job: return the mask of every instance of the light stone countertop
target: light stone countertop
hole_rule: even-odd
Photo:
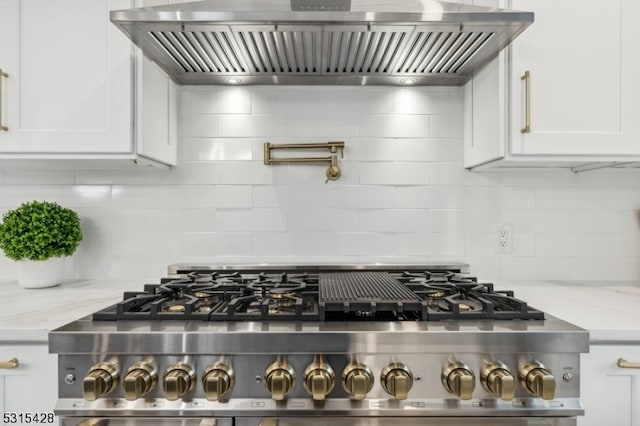
[[[566,281],[525,281],[493,280],[495,290],[513,290],[516,297],[526,301],[535,308],[589,330],[593,344],[613,343],[640,344],[640,282]],[[0,281],[3,296],[0,301],[0,342],[46,342],[48,331],[79,318],[83,317],[121,300],[123,291],[141,291],[146,280],[77,280],[66,282],[59,286],[43,289],[23,289],[14,281]]]
[[[25,289],[19,286],[18,281],[0,281],[0,287],[2,294],[0,301],[0,341],[33,342],[46,342],[48,331],[97,311],[121,300],[124,291],[142,291],[145,281],[123,280],[76,280],[65,282],[58,286],[40,289]]]

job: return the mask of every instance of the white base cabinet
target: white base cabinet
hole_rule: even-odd
[[[35,424],[58,425],[57,419],[52,417],[57,397],[57,360],[55,355],[48,352],[48,346],[46,342],[30,344],[23,343],[13,344],[0,342],[0,361],[6,362],[13,358],[17,358],[19,366],[13,369],[0,369],[0,424],[13,425],[31,425]],[[33,416],[37,416],[37,421],[33,421]]]
[[[0,67],[7,76],[2,78],[2,124],[7,128],[0,132],[0,160],[21,159],[120,159],[172,165],[176,162],[176,99],[173,83],[134,49],[133,45],[109,20],[110,10],[132,8],[134,3],[128,0],[0,0]]]
[[[581,366],[582,373],[581,386],[581,393],[586,415],[578,420],[578,426],[600,426],[604,425],[617,426],[640,426],[640,369],[626,368],[620,368],[617,364],[618,358],[623,358],[629,361],[640,362],[640,346],[607,345],[603,346],[596,346],[592,345],[588,354],[583,355]]]
[[[485,0],[492,5],[535,12],[535,22],[527,29],[487,68],[479,72],[465,87],[466,106],[465,115],[465,168],[558,166],[567,167],[596,162],[631,162],[640,160],[640,121],[637,117],[640,106],[640,47],[635,41],[640,38],[640,27],[633,19],[640,11],[640,2],[632,0],[613,0],[605,3],[595,0],[493,0]]]

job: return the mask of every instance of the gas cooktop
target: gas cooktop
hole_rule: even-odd
[[[365,321],[427,321],[456,319],[541,320],[545,314],[515,297],[512,291],[494,290],[493,284],[479,282],[457,267],[432,267],[426,266],[359,267],[351,269],[344,267],[263,267],[225,268],[185,266],[176,269],[172,276],[161,280],[159,284],[146,284],[143,291],[125,292],[121,302],[95,313],[93,320],[182,320],[227,321],[252,320]]]

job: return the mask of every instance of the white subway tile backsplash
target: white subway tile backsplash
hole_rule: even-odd
[[[430,165],[430,181],[431,185],[453,186],[494,186],[499,185],[501,181],[501,177],[499,173],[492,172],[482,173],[475,173],[464,169],[461,163],[435,163]]]
[[[432,115],[430,118],[430,137],[437,138],[462,138],[464,134],[464,124],[462,115]]]
[[[168,170],[156,169],[147,171],[147,183],[155,185],[192,185],[213,184],[217,184],[217,169],[223,165],[208,163],[190,163],[184,162],[178,167],[174,167]]]
[[[211,138],[183,138],[180,142],[180,162],[203,161],[249,161],[253,160],[253,140],[240,138],[219,139]]]
[[[535,206],[537,209],[554,210],[593,210],[604,209],[606,203],[604,190],[588,188],[549,187],[548,187],[537,187],[535,190]],[[638,207],[640,207],[640,202],[638,202]]]
[[[424,87],[399,88],[395,90],[394,103],[394,112],[398,114],[433,114],[437,115],[446,114],[453,114],[462,116],[463,110],[463,91],[459,88],[455,87],[442,89],[442,88]]]
[[[535,238],[537,234],[523,233],[512,233],[512,253],[501,254],[504,256],[513,256],[520,257],[531,256],[535,256],[536,242]],[[493,234],[495,237],[495,232]]]
[[[393,201],[393,187],[387,186],[352,186],[324,185],[322,186],[292,186],[288,187],[286,199],[287,206],[292,208],[299,207],[331,208],[350,209],[385,208],[391,206]]]
[[[492,210],[499,209],[503,210],[516,209],[533,209],[535,204],[535,193],[533,188],[521,187],[484,187],[466,186],[466,196],[467,208]]]
[[[324,208],[290,208],[287,212],[287,227],[290,232],[302,232],[306,231],[325,232],[346,232],[358,229],[358,212],[353,210]]]
[[[519,233],[548,232],[556,231],[557,232],[567,232],[570,228],[570,212],[558,210],[502,210],[499,215],[499,219],[495,223],[511,224],[514,232]]]
[[[285,210],[275,209],[253,209],[252,214],[251,230],[258,232],[286,232],[288,229],[288,224],[287,213]]]
[[[364,138],[362,139],[350,139],[345,142],[345,158],[352,162],[356,161],[363,162],[375,161],[386,162],[392,161],[396,157],[395,139],[370,139]],[[406,160],[407,161],[415,161],[414,159]]]
[[[181,211],[174,209],[152,209],[146,211],[146,230],[150,232],[166,232],[171,230],[176,232],[182,230],[179,225],[182,219]]]
[[[625,281],[632,280],[636,281],[640,275],[640,264],[637,257],[623,256],[625,257],[601,257],[597,258],[591,257],[578,257],[570,258],[571,266],[571,279],[576,280],[590,280]]]
[[[194,208],[190,209],[183,209],[179,210],[180,214],[180,220],[177,222],[179,231],[188,232],[213,232],[217,230],[216,221],[216,209],[208,208]]]
[[[225,186],[219,185],[213,188],[215,192],[213,195],[215,203],[215,207],[222,208],[252,208],[252,187],[248,185],[240,186],[241,185]],[[194,195],[198,193],[196,189],[193,194],[185,194],[185,198],[190,199],[194,198],[189,195]]]
[[[496,236],[492,233],[467,233],[465,236],[465,247],[466,255],[479,256],[483,256],[496,255]]]
[[[424,138],[430,136],[430,124],[428,115],[402,115],[380,114],[368,114],[360,116],[360,137],[367,137],[398,138]]]
[[[517,279],[538,280],[566,280],[571,279],[571,259],[563,257],[550,257],[546,256],[542,257],[501,257],[501,279]]]
[[[75,184],[82,185],[120,185],[143,184],[147,183],[147,174],[151,170],[131,169],[122,169],[118,170],[108,169],[94,169],[90,170],[77,170],[75,173]],[[52,182],[45,180],[49,183],[55,183],[57,182]]]
[[[179,129],[182,137],[208,137],[210,138],[218,136],[218,115],[212,114],[205,114],[200,113],[196,114],[182,114]]]
[[[43,199],[48,201],[55,202],[65,207],[71,208],[86,207],[108,207],[111,203],[111,187],[106,185],[77,185],[73,186],[51,185],[45,185],[41,187]]]
[[[535,242],[536,252],[536,256],[558,256],[573,257],[602,256],[607,254],[605,244],[605,235],[593,233],[587,234],[565,233],[537,233]]]
[[[394,197],[393,204],[394,208],[412,208],[445,209],[463,209],[468,207],[465,198],[465,187],[439,187],[417,186],[407,186],[405,187],[398,187],[394,189]]]
[[[21,184],[26,185],[36,185],[45,182],[48,184],[63,184],[70,185],[76,183],[75,180],[74,171],[70,170],[24,169],[7,169],[0,173],[0,179],[4,176],[3,180],[0,181],[7,185]]]
[[[180,235],[178,232],[156,231],[129,231],[124,239],[122,234],[116,233],[111,235],[111,248],[114,254],[119,256],[126,255],[158,255],[162,254],[173,255],[177,255],[180,251]]]
[[[304,255],[307,256],[326,256],[333,253],[342,253],[340,243],[340,234],[337,234],[325,232],[289,232],[290,242],[290,254],[298,256]],[[339,248],[335,248],[337,244]]]
[[[636,210],[640,210],[640,190],[627,188],[616,188],[607,190],[604,199],[602,197],[598,200],[600,209],[613,209]],[[599,191],[598,195],[602,195]]]
[[[429,182],[429,165],[425,163],[395,162],[394,163],[386,162],[374,162],[370,163],[362,163],[360,167],[360,184],[365,185],[427,185]]]
[[[603,250],[602,254],[611,257],[633,257],[640,258],[640,245],[638,242],[638,233],[613,233],[604,235],[597,234],[604,240]]]
[[[287,136],[292,137],[307,137],[328,138],[343,139],[347,137],[354,137],[359,135],[358,116],[356,112],[334,112],[315,113],[311,115],[299,112],[292,112],[287,115]]]
[[[259,257],[265,256],[266,257],[280,256],[285,257],[291,255],[296,255],[300,254],[292,251],[292,235],[286,232],[256,232],[252,235],[253,255]]]
[[[255,208],[284,208],[288,206],[289,192],[289,188],[285,186],[255,186],[252,188],[253,206]]]
[[[22,203],[34,200],[42,200],[43,197],[48,198],[47,194],[43,194],[39,186],[3,185],[0,189],[0,207],[10,210],[19,207]]]
[[[217,165],[218,169],[218,183],[225,185],[274,185],[287,183],[287,165],[276,164],[268,167],[261,162],[225,162]]]
[[[438,210],[434,209],[430,211],[430,228],[432,233],[448,233],[463,232],[467,231],[466,220],[466,212],[463,210]]]
[[[381,87],[370,90],[361,90],[357,88],[339,87],[293,87],[289,90],[282,91],[277,95],[279,99],[279,106],[286,114],[303,114],[311,118],[325,114],[338,114],[353,115],[354,113],[369,114],[393,113],[393,91],[388,88]],[[263,90],[261,97],[266,96]]]
[[[182,198],[181,194],[186,190],[178,186],[169,186],[171,185],[162,186],[125,185],[115,185],[111,187],[111,204],[114,209],[134,209],[157,208],[180,208]]]
[[[570,212],[570,231],[577,233],[593,233],[608,232],[615,233],[626,232],[636,236],[640,232],[640,219],[636,210],[576,210]]]
[[[76,255],[68,263],[67,277],[157,279],[166,273],[167,264],[183,261],[220,264],[291,263],[369,263],[414,264],[428,262],[469,262],[472,273],[482,279],[583,279],[640,280],[640,215],[640,191],[635,187],[640,170],[601,170],[577,174],[559,170],[477,173],[463,169],[463,90],[458,87],[318,87],[314,86],[262,87],[227,87],[183,86],[181,90],[179,164],[170,171],[144,168],[74,170],[57,165],[45,170],[9,169],[0,171],[0,214],[32,199],[47,199],[77,210],[85,236]],[[324,184],[326,164],[288,164],[267,167],[263,163],[263,143],[311,143],[345,140],[341,179]],[[512,253],[497,253],[495,224],[512,225]],[[16,279],[15,263],[0,255],[0,279]],[[318,156],[331,155],[320,150]]]
[[[240,232],[250,230],[252,229],[252,210],[248,209],[224,209],[216,211],[216,229],[220,232]]]
[[[7,258],[3,255],[0,255],[0,279],[5,280],[17,280],[18,274],[18,264],[14,261]]]
[[[241,87],[228,87],[220,86],[218,87],[206,86],[200,87],[184,87],[181,93],[181,105],[184,114],[238,114],[240,113],[247,114],[251,113],[251,93],[249,88]]]
[[[217,209],[215,217],[216,229],[221,232],[240,232],[249,230],[258,232],[287,231],[287,214],[284,210],[270,209]]]
[[[463,139],[430,138],[426,139],[395,139],[396,157],[396,161],[423,161],[432,163],[437,162],[461,162],[463,158]],[[384,161],[390,161],[390,158],[385,158]]]
[[[218,115],[218,135],[225,138],[234,137],[246,138],[247,137],[264,137],[281,136],[286,134],[287,125],[287,121],[285,117],[281,115],[271,114],[256,115],[244,114],[233,114],[229,115]],[[211,137],[217,135],[201,135]]]
[[[184,255],[201,255],[214,257],[219,255],[223,256],[240,255],[246,255],[252,251],[252,234],[249,232],[217,232],[207,233],[200,232],[196,233],[181,233],[181,253]]]
[[[421,233],[399,234],[395,235],[396,253],[400,255],[453,256],[464,256],[465,252],[465,235],[462,233],[439,234]]]
[[[343,255],[360,256],[379,256],[391,253],[395,253],[395,243],[393,234],[360,232],[338,233],[334,242],[336,252]]]
[[[377,232],[392,232],[396,233],[415,232],[428,232],[429,214],[427,210],[401,210],[385,209],[383,210],[362,211],[360,214],[360,231]]]

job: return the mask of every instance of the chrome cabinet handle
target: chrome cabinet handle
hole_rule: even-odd
[[[521,134],[531,133],[531,74],[528,69],[520,79],[525,81],[525,126],[521,130]]]
[[[8,131],[8,127],[4,125],[3,126],[2,119],[3,115],[2,110],[3,91],[1,90],[3,89],[2,82],[3,84],[2,78],[5,77],[9,77],[9,74],[0,69],[0,131]]]
[[[14,369],[19,367],[19,362],[17,358],[13,358],[8,361],[2,362],[0,362],[0,369]]]
[[[628,361],[623,358],[619,358],[617,362],[618,367],[622,368],[635,369],[640,369],[640,362],[634,362]]]

